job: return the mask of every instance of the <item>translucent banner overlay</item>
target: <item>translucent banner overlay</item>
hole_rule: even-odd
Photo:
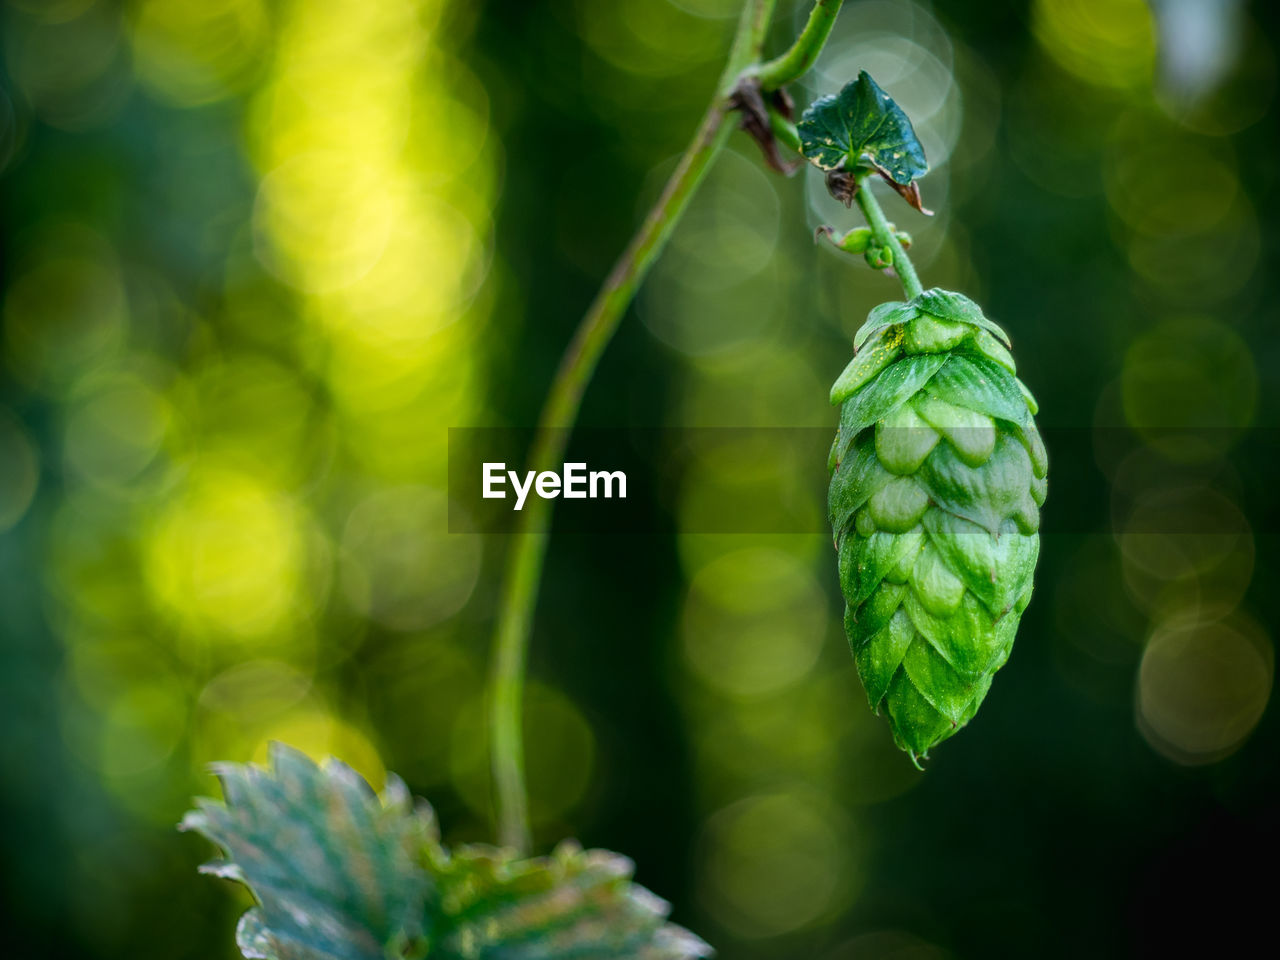
[[[643,535],[676,533],[759,534],[830,534],[826,511],[828,471],[835,431],[828,427],[790,428],[580,428],[570,435],[563,460],[548,477],[529,477],[527,462],[533,429],[449,428],[449,532],[460,534],[511,532],[538,493],[553,501],[556,532]],[[1050,455],[1049,494],[1041,518],[1042,533],[1113,533],[1131,535],[1242,536],[1279,530],[1269,476],[1231,465],[1233,448],[1275,455],[1280,432],[1270,431],[1246,431],[1205,429],[1146,431],[1140,436],[1127,428],[1047,428],[1040,430]]]

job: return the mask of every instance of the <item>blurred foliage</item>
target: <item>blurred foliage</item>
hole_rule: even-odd
[[[240,919],[236,938],[245,956],[305,960],[384,960],[389,957],[438,957],[442,960],[542,960],[556,956],[585,960],[689,960],[710,955],[710,947],[689,932],[664,921],[670,905],[629,881],[635,867],[624,857],[605,851],[583,851],[571,842],[559,845],[551,857],[521,860],[488,844],[444,849],[430,806],[412,801],[402,781],[392,775],[380,797],[346,764],[331,762],[322,767],[290,747],[273,744],[268,768],[226,763],[217,767],[226,803],[204,800],[184,817],[182,828],[202,833],[226,852],[226,859],[207,863],[203,871],[246,884],[259,904]]]
[[[9,957],[231,958],[237,902],[190,872],[208,845],[173,830],[192,793],[213,793],[209,761],[264,759],[269,738],[345,759],[378,787],[391,767],[438,808],[452,844],[489,836],[481,692],[503,539],[446,533],[446,427],[529,425],[572,328],[686,140],[720,69],[737,4],[728,0],[203,0],[4,0],[0,5],[0,223],[5,251],[0,349],[0,844]],[[1000,0],[979,5],[848,0],[801,103],[868,70],[911,117],[930,162],[924,219],[885,193],[926,284],[966,290],[1011,334],[1055,463],[1036,590],[1016,651],[969,731],[919,775],[866,710],[841,634],[834,558],[826,536],[695,534],[704,510],[764,511],[822,523],[824,464],[760,457],[747,432],[680,477],[675,509],[652,509],[652,536],[554,538],[538,620],[528,721],[532,812],[540,844],[568,836],[638,856],[641,880],[729,958],[1045,955],[1131,956],[1171,954],[1198,930],[1259,935],[1268,913],[1250,870],[1276,855],[1274,652],[1280,345],[1276,333],[1276,6],[1239,0]],[[890,282],[811,240],[816,225],[856,226],[814,172],[789,182],[763,171],[751,144],[737,141],[711,174],[603,364],[582,416],[591,425],[833,426],[827,393],[869,308],[896,295]],[[793,34],[806,5],[782,3],[776,41]]]

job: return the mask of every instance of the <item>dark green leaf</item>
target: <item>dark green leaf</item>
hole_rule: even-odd
[[[846,85],[838,94],[817,99],[806,110],[797,126],[803,155],[822,170],[853,169],[865,155],[894,182],[905,186],[926,173],[928,166],[923,149],[908,118],[898,105],[863,70],[856,80]]]

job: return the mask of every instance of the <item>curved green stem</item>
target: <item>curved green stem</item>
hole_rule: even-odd
[[[856,192],[855,199],[879,245],[889,247],[893,253],[893,266],[909,299],[919,295],[923,289],[914,267],[866,181],[865,175],[859,182],[859,188]]]
[[[732,108],[729,95],[739,75],[758,59],[776,0],[748,0],[740,17],[737,34],[719,86],[693,138],[659,198],[585,314],[561,362],[541,414],[528,465],[534,471],[558,469],[586,387],[642,279],[656,259],[734,126],[726,121]],[[527,854],[530,842],[522,736],[522,703],[528,644],[550,527],[551,501],[534,497],[527,502],[510,545],[499,609],[489,683],[490,742],[499,842]]]
[[[791,48],[778,57],[761,65],[757,74],[763,91],[768,92],[779,88],[797,79],[812,67],[822,50],[830,33],[844,0],[816,0],[804,29]]]
[[[770,129],[779,143],[800,155],[801,151],[801,142],[795,124],[782,115],[775,107],[769,106],[768,111]]]

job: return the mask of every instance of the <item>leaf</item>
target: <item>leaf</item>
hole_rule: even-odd
[[[887,624],[869,638],[855,654],[856,663],[872,710],[877,710],[908,649],[915,639],[915,632],[905,612],[900,607]]]
[[[1020,534],[1012,520],[1007,522],[996,538],[980,526],[942,509],[929,511],[923,522],[931,541],[951,568],[964,580],[967,588],[980,599],[997,619],[1005,615],[1030,586],[1039,550],[1039,536]]]
[[[182,821],[182,829],[197,831],[224,849],[227,859],[206,864],[201,871],[245,883],[260,903],[242,922],[237,936],[244,956],[293,960],[383,960],[389,950],[420,942],[431,932],[426,923],[428,903],[434,899],[433,883],[417,862],[421,852],[435,843],[435,825],[429,810],[414,809],[403,783],[393,778],[380,798],[351,768],[333,761],[322,770],[297,750],[273,743],[269,768],[229,764],[216,767],[228,803],[204,801]]]
[[[865,155],[892,182],[905,186],[926,173],[928,166],[923,149],[906,114],[863,70],[856,80],[848,84],[837,94],[818,98],[806,109],[797,127],[803,156],[823,170],[853,169]]]
[[[1030,410],[1014,376],[998,363],[986,357],[951,355],[945,364],[929,382],[928,390],[951,404],[1017,424],[1024,424],[1030,421]]]
[[[834,383],[830,391],[830,402],[834,405],[838,405],[853,394],[895,360],[902,352],[902,335],[893,336],[891,332],[877,338],[858,351]]]
[[[902,357],[847,399],[842,406],[840,430],[843,436],[852,437],[865,428],[886,417],[909,399],[926,384],[948,358],[946,354],[925,354]]]
[[[230,764],[217,767],[227,803],[202,799],[181,826],[200,833],[226,850],[227,857],[201,869],[246,884],[260,904],[242,917],[235,935],[243,956],[263,960],[380,960],[426,956],[436,960],[691,960],[712,955],[709,947],[692,933],[666,922],[669,905],[632,881],[633,864],[618,854],[563,844],[552,857],[520,861],[511,852],[489,847],[465,847],[451,854],[439,844],[433,813],[425,804],[413,805],[403,784],[393,776],[381,797],[347,766],[332,760],[323,769],[293,749],[273,743],[269,768]]]
[[[911,304],[898,301],[891,301],[877,305],[871,310],[863,324],[855,334],[854,341],[855,351],[860,350],[865,342],[873,335],[893,325],[904,325],[916,317],[918,312]]]
[[[584,851],[567,841],[548,858],[519,861],[507,852],[489,847],[464,847],[438,868],[446,932],[437,941],[441,957],[474,960],[548,960],[571,957],[583,960],[684,960],[711,956],[712,949],[692,933],[666,922],[669,904],[631,881],[634,865],[628,858],[603,850]]]
[[[956,450],[948,443],[938,444],[923,465],[918,478],[938,506],[980,526],[992,536],[998,536],[1006,519],[1037,514],[1036,506],[1031,498],[1032,466],[1026,450],[1018,440],[1002,432],[997,439],[992,456],[977,469],[963,462]]]
[[[920,639],[911,644],[903,658],[902,665],[908,677],[923,697],[940,713],[956,725],[960,723],[973,697],[979,688],[977,680],[960,676],[927,641]]]
[[[987,318],[978,304],[962,294],[938,288],[932,288],[917,295],[910,303],[922,311],[942,319],[967,323],[989,331],[1007,346],[1011,344],[1007,333],[997,324]]]
[[[876,493],[883,488],[893,479],[893,475],[884,469],[877,457],[874,438],[869,436],[860,442],[855,439],[851,456],[842,456],[840,464],[832,473],[828,494],[828,514],[832,529],[841,535],[852,520],[855,513]]]

